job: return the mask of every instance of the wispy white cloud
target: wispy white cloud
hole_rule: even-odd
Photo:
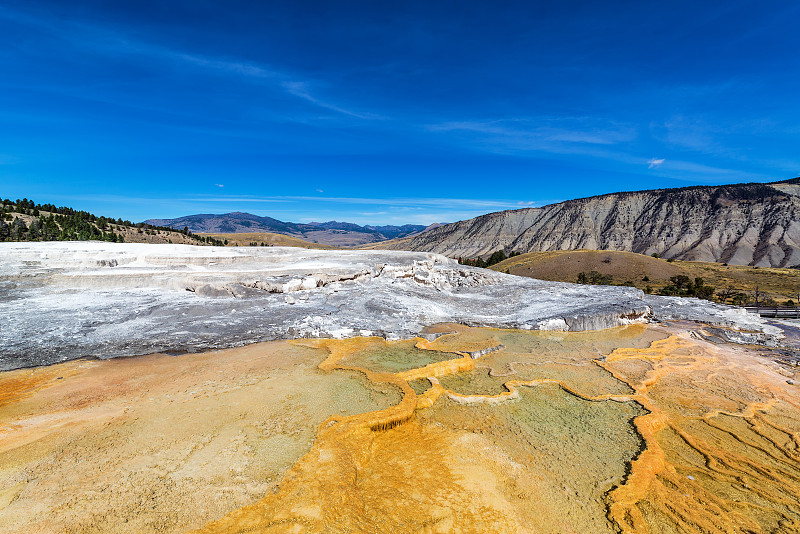
[[[379,119],[380,117],[374,114],[353,111],[320,99],[310,94],[309,86],[309,82],[287,81],[283,81],[282,85],[288,93],[322,108],[353,117],[361,119]]]
[[[300,222],[314,222],[335,220],[351,222],[362,225],[385,225],[392,224],[396,225],[415,224],[426,226],[435,223],[447,223],[470,219],[486,213],[482,211],[472,210],[427,210],[423,211],[381,214],[380,212],[354,213],[344,214],[340,212],[322,212],[296,219]]]
[[[213,185],[215,185],[215,186],[220,188],[224,188],[224,184],[220,184],[218,183]]]
[[[776,152],[779,157],[758,156],[750,149],[754,139],[794,139],[800,132],[796,124],[771,118],[756,118],[729,120],[713,120],[703,115],[694,116],[674,115],[662,123],[652,125],[653,134],[655,138],[669,146],[703,155],[704,158],[724,159],[738,167],[751,168],[755,166],[762,169],[772,169],[774,174],[768,178],[777,179],[788,174],[794,175],[800,172],[800,160],[783,158],[784,153]],[[693,166],[681,165],[685,170]],[[744,171],[740,169],[738,174],[742,175]],[[748,172],[748,178],[753,174]]]
[[[800,159],[792,160],[794,159],[759,159],[758,162],[765,166],[781,171],[785,173],[794,177],[800,176]]]
[[[234,196],[235,195],[227,196],[206,196],[199,195],[195,196],[175,199],[175,200],[185,202],[233,202],[237,203],[246,202],[259,202],[282,203],[288,203],[293,201],[287,197],[282,198],[274,197],[264,197]]]
[[[351,197],[285,196],[275,197],[242,196],[197,196],[173,199],[169,208],[170,215],[149,213],[139,218],[164,217],[174,217],[194,213],[223,213],[233,211],[246,211],[253,214],[300,222],[337,220],[363,224],[431,224],[435,222],[450,222],[472,218],[490,212],[526,208],[551,202],[519,200],[486,199],[420,198],[373,198]],[[154,206],[167,205],[164,199],[153,199],[150,209]]]
[[[492,134],[506,135],[510,134],[513,130],[507,127],[501,126],[508,121],[500,120],[494,121],[452,121],[433,124],[428,125],[428,129],[432,131],[446,131],[461,130]]]
[[[612,145],[628,141],[636,137],[635,129],[626,125],[612,125],[600,126],[589,124],[585,119],[566,117],[562,119],[519,119],[484,121],[454,121],[431,124],[428,129],[435,132],[465,131],[486,134],[522,149],[539,150],[546,150],[554,148],[561,144],[566,145],[573,144]]]
[[[684,148],[704,153],[718,153],[723,149],[716,140],[716,134],[713,127],[701,119],[683,116],[674,116],[662,124],[656,135],[667,144],[676,147]]]
[[[128,44],[126,48],[145,53],[159,56],[203,69],[236,76],[261,83],[265,81],[273,83],[285,93],[318,107],[344,115],[360,119],[370,120],[382,118],[376,114],[351,110],[312,94],[311,88],[314,83],[308,80],[304,81],[298,81],[298,74],[282,71],[266,64],[246,61],[235,58],[221,58],[186,52],[144,43],[138,43],[132,47]]]
[[[312,81],[297,81],[298,75],[294,73],[285,72],[263,64],[232,58],[224,58],[214,57],[174,50],[158,46],[140,44],[134,48],[139,51],[157,55],[204,69],[226,74],[232,74],[247,79],[254,79],[258,81],[272,81],[286,93],[321,108],[352,117],[362,119],[376,119],[381,117],[372,113],[358,112],[330,102],[312,94],[311,89]]]
[[[450,207],[454,209],[472,208],[481,209],[513,209],[522,206],[531,206],[537,202],[529,201],[484,199],[427,198],[380,198],[346,197],[300,196],[199,196],[178,199],[189,202],[227,202],[242,203],[281,202],[285,203],[292,202],[316,202],[359,205],[392,206],[403,207]]]
[[[194,65],[206,69],[214,70],[251,78],[280,80],[287,75],[263,65],[238,60],[230,59],[215,58],[173,50],[161,47],[147,46],[142,46],[137,49],[143,52],[156,53],[172,59]]]
[[[636,147],[631,142],[636,138],[635,129],[623,125],[616,127],[591,126],[591,121],[582,118],[568,119],[564,122],[578,125],[585,124],[585,128],[568,128],[550,125],[550,122],[560,122],[543,120],[546,124],[541,126],[522,127],[527,124],[532,124],[532,119],[516,119],[508,120],[445,122],[428,126],[432,132],[445,132],[460,131],[477,134],[461,141],[470,146],[494,153],[521,155],[545,153],[556,156],[573,155],[599,160],[605,160],[630,167],[632,172],[644,165],[665,177],[677,180],[696,182],[711,182],[723,179],[728,181],[745,178],[742,170],[671,158],[647,158],[635,154]],[[747,173],[747,179],[771,179],[768,175]]]
[[[261,62],[255,62],[234,57],[217,57],[173,48],[157,43],[134,38],[121,32],[83,21],[64,19],[55,24],[51,21],[33,16],[21,11],[13,10],[0,6],[0,17],[20,23],[36,27],[54,37],[93,54],[137,57],[159,62],[167,62],[195,68],[224,75],[230,75],[253,82],[271,84],[276,90],[321,108],[354,118],[370,120],[383,118],[377,114],[353,110],[312,93],[311,86],[320,86],[319,80],[304,80],[299,73],[286,71]]]
[[[707,176],[714,181],[721,176],[729,176],[729,177],[742,179],[746,176],[741,170],[735,169],[716,167],[689,161],[670,160],[659,166],[666,171],[679,171],[693,174],[689,180],[697,181],[697,176]],[[748,172],[747,177],[770,178],[767,176],[754,176]],[[680,174],[671,173],[670,176],[680,179]]]
[[[630,140],[633,135],[628,131],[613,131],[609,130],[596,132],[572,131],[568,130],[549,129],[545,129],[540,132],[547,139],[551,141],[562,141],[570,143],[581,143],[592,144],[611,145]]]
[[[645,164],[651,169],[663,176],[673,179],[698,183],[706,183],[719,182],[719,180],[744,180],[745,174],[739,169],[713,166],[686,160],[659,158],[652,158],[648,159],[627,155],[620,155],[619,161],[639,166]],[[764,175],[748,173],[747,179],[762,179],[767,180],[772,177]]]

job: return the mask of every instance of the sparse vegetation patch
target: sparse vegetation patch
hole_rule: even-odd
[[[458,258],[458,262],[461,264],[484,268],[497,264],[510,258],[513,258],[520,255],[520,252],[513,251],[507,256],[504,250],[502,249],[493,252],[485,261],[482,257],[472,258]]]
[[[710,262],[672,261],[647,255],[617,251],[580,250],[576,251],[553,251],[522,254],[492,266],[493,270],[547,280],[589,284],[626,285],[637,287],[649,294],[701,298],[731,305],[744,306],[772,306],[794,307],[800,300],[800,273],[799,269],[759,268]]]

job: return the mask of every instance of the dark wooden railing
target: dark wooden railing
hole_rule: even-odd
[[[781,307],[746,307],[747,312],[759,314],[761,317],[774,318],[800,318],[800,308],[796,307],[783,308]]]

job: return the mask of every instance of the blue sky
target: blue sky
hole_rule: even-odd
[[[424,224],[457,220],[491,212],[622,190],[789,179],[800,175],[800,49],[797,39],[800,4],[794,1],[456,2],[283,2],[140,1],[0,2],[0,196],[57,203],[134,221],[199,213],[246,211],[292,221],[344,220],[364,224]]]

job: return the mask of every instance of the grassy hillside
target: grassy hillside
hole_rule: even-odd
[[[335,247],[312,243],[294,237],[266,232],[226,234],[195,234],[187,229],[175,230],[171,228],[100,216],[66,207],[57,207],[51,204],[39,204],[27,199],[13,201],[7,199],[0,202],[0,241],[28,241],[97,240],[114,242],[180,244],[228,246],[287,246],[320,249],[331,249]]]
[[[294,237],[281,234],[266,232],[252,232],[248,233],[202,233],[198,235],[215,239],[225,242],[229,246],[285,246],[318,249],[336,249],[337,247],[310,242]]]
[[[578,250],[527,253],[506,260],[490,267],[497,271],[551,281],[577,282],[580,274],[595,272],[611,277],[611,283],[631,285],[657,294],[665,288],[674,285],[670,278],[682,275],[693,281],[697,278],[702,278],[705,284],[714,288],[714,300],[732,303],[736,294],[742,294],[751,302],[757,289],[764,294],[763,299],[771,299],[782,305],[787,300],[799,301],[800,283],[800,270],[727,265],[709,262],[669,261],[629,252]],[[741,297],[739,303],[744,303]]]
[[[222,242],[193,234],[187,230],[181,231],[141,223],[135,224],[129,221],[100,216],[66,207],[60,207],[50,204],[39,204],[27,199],[13,201],[5,198],[0,204],[0,241],[79,241],[96,240],[114,242],[143,243],[166,243],[204,245],[222,245]]]
[[[396,238],[380,242],[358,245],[352,248],[360,250],[411,250],[407,247],[414,237],[415,236],[405,236],[407,237]]]

